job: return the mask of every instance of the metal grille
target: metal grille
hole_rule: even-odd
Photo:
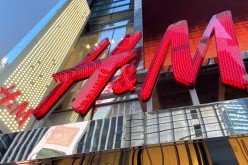
[[[90,152],[128,147],[162,143],[167,142],[173,142],[183,140],[189,140],[193,139],[215,137],[228,135],[227,127],[225,129],[224,122],[219,119],[223,118],[217,109],[217,105],[207,105],[205,106],[161,110],[148,113],[139,113],[131,115],[107,118],[99,120],[91,121],[87,131],[82,142],[78,147],[80,153]],[[197,118],[195,117],[195,112],[197,112]],[[194,115],[191,115],[193,111]]]
[[[172,142],[182,140],[187,140],[199,138],[206,138],[211,137],[224,136],[228,135],[227,130],[224,126],[224,123],[220,120],[221,116],[216,109],[218,105],[208,105],[208,106],[184,108],[175,109],[161,110],[150,113],[141,113],[127,116],[126,128],[125,137],[125,146],[133,146],[150,144],[154,144],[166,142]],[[199,113],[196,119],[195,113],[192,117],[192,110]]]

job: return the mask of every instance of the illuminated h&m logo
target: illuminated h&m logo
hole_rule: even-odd
[[[198,74],[208,47],[209,40],[214,35],[216,40],[216,44],[221,77],[223,84],[232,86],[243,89],[247,88],[247,82],[245,67],[242,59],[235,32],[232,17],[230,11],[226,11],[213,16],[204,32],[198,47],[193,58],[191,57],[189,43],[188,26],[186,21],[181,21],[171,25],[167,29],[163,37],[160,45],[153,59],[139,93],[139,98],[143,101],[148,101],[150,98],[162,66],[163,62],[166,57],[166,52],[171,44],[171,56],[174,76],[176,81],[190,88],[194,88]],[[141,32],[135,32],[124,37],[116,47],[105,59],[97,59],[101,53],[105,50],[110,43],[108,39],[103,40],[75,67],[61,71],[53,75],[54,80],[59,83],[43,100],[33,111],[33,115],[38,119],[43,118],[55,105],[70,88],[77,82],[88,78],[88,80],[72,101],[72,106],[80,115],[85,116],[105,87],[119,68],[121,68],[121,75],[113,81],[113,92],[117,94],[134,91],[137,80],[135,73],[140,60],[135,50],[133,49],[141,37]]]

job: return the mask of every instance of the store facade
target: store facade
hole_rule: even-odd
[[[23,132],[17,132],[6,134],[1,134],[2,143],[1,154],[1,163],[11,162],[24,163],[41,163],[102,164],[216,164],[246,164],[248,158],[246,152],[248,145],[247,138],[248,124],[247,91],[245,90],[222,85],[218,65],[222,62],[217,60],[217,54],[213,47],[218,43],[211,43],[199,72],[195,89],[190,85],[186,87],[176,82],[173,73],[178,65],[171,66],[170,57],[162,61],[162,70],[154,80],[155,82],[150,98],[143,102],[140,93],[146,80],[153,77],[147,77],[147,69],[157,67],[155,62],[154,66],[150,65],[156,57],[156,50],[159,50],[158,46],[168,26],[162,28],[161,10],[153,9],[151,15],[147,14],[149,7],[157,6],[149,1],[143,2],[139,0],[116,0],[112,1],[108,0],[98,1],[88,1],[91,11],[91,15],[85,28],[75,45],[66,58],[66,62],[60,67],[59,71],[76,66],[93,48],[98,47],[104,38],[109,38],[109,45],[102,53],[101,59],[107,59],[109,53],[114,52],[117,45],[126,41],[125,35],[139,31],[143,34],[135,46],[137,56],[145,56],[136,66],[137,83],[134,91],[115,95],[112,88],[113,84],[112,80],[119,77],[121,72],[117,72],[90,108],[88,114],[83,117],[74,111],[76,107],[72,107],[72,102],[82,88],[87,85],[87,81],[80,81],[64,95],[56,103],[42,119],[36,120]],[[211,17],[224,11],[221,7],[216,13],[206,11],[203,20],[202,17],[189,19],[189,47],[194,50]],[[245,38],[246,34],[242,35],[246,24],[244,16],[238,17],[235,9],[229,8],[234,15],[234,25],[238,40]],[[169,25],[184,19],[169,11],[164,17],[165,24]],[[246,53],[244,51],[241,67],[245,70],[248,65],[245,57]],[[247,46],[242,42],[240,47],[243,52]],[[50,90],[54,89],[57,84],[52,84]],[[207,18],[208,22],[200,23]],[[162,2],[160,8],[165,7]],[[180,47],[179,52],[185,47]],[[243,24],[238,30],[236,28]],[[233,69],[231,65],[229,72]],[[169,17],[171,13],[174,17]],[[156,22],[159,18],[160,23]]]

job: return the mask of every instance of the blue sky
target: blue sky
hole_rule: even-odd
[[[59,0],[0,0],[0,60],[10,52],[10,50],[14,48],[20,40],[24,38],[33,27],[59,2]]]

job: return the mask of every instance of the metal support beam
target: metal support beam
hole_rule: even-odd
[[[153,110],[153,102],[152,104],[153,100],[152,102],[153,98],[152,97],[146,102],[144,102],[140,100],[140,104],[143,112],[152,112]]]
[[[193,105],[200,105],[199,99],[196,91],[195,88],[193,89],[189,89],[190,94]]]
[[[225,99],[225,86],[222,84],[220,76],[219,79],[218,92],[218,101],[224,101]]]

